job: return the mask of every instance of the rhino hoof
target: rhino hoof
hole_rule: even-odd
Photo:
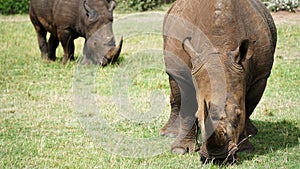
[[[250,119],[247,121],[246,128],[247,135],[252,135],[253,136],[257,135],[258,131],[258,130],[251,121]]]
[[[160,136],[164,136],[172,138],[176,138],[178,134],[177,132],[172,131],[168,131],[164,130],[166,131],[160,131]]]
[[[240,152],[253,153],[255,149],[252,143],[248,140],[245,141],[240,145],[239,150]]]
[[[162,127],[159,134],[162,136],[170,137],[172,138],[176,138],[178,136],[179,128],[179,121],[171,122],[170,123],[170,119],[164,126],[163,129]]]
[[[175,141],[172,146],[171,149],[173,153],[183,155],[187,153],[191,153],[199,151],[200,148],[196,140],[182,140],[181,142]]]
[[[183,155],[187,153],[187,152],[184,148],[178,147],[175,148],[174,149],[173,147],[172,152],[176,154]]]

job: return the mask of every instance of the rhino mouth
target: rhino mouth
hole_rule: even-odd
[[[229,148],[215,148],[208,151],[206,147],[204,146],[202,146],[199,152],[201,159],[202,163],[205,164],[212,162],[212,163],[217,164],[226,164],[228,163],[233,164],[237,162],[238,160],[236,153],[238,150],[238,146],[234,143],[232,142],[231,141],[227,147]]]

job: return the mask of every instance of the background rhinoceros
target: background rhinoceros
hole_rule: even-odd
[[[165,61],[171,89],[171,115],[169,120],[161,130],[160,135],[177,136],[172,146],[172,152],[183,153],[200,150],[200,154],[203,161],[209,160],[236,162],[236,151],[241,150],[253,151],[253,147],[247,138],[251,135],[255,135],[258,131],[251,122],[249,118],[262,96],[272,67],[277,38],[276,28],[269,12],[259,0],[177,0],[171,7],[165,16],[164,25],[164,39]],[[198,148],[197,139],[197,133],[198,125],[201,129],[202,146]]]
[[[30,18],[35,28],[37,34],[39,46],[43,58],[55,61],[56,57],[56,49],[60,41],[64,50],[63,63],[74,59],[74,38],[83,37],[86,39],[85,43],[84,52],[85,58],[84,62],[98,64],[105,66],[110,61],[116,61],[120,53],[122,45],[122,39],[118,47],[115,46],[115,40],[112,29],[113,15],[113,11],[116,6],[116,2],[113,0],[68,0],[64,1],[58,0],[30,0]],[[51,35],[47,43],[46,35],[48,31]]]

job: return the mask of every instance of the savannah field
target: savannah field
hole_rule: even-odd
[[[122,54],[117,64],[108,66],[104,68],[94,67],[87,70],[79,66],[73,61],[65,65],[61,63],[63,53],[60,45],[57,52],[58,58],[56,62],[48,62],[41,59],[34,28],[31,24],[27,15],[5,16],[0,16],[0,168],[118,168],[122,169],[145,168],[161,169],[178,168],[219,168],[220,166],[210,164],[204,165],[200,162],[198,152],[181,156],[170,153],[170,144],[173,140],[159,137],[159,130],[168,118],[170,107],[168,100],[169,91],[168,78],[164,70],[162,50],[162,24],[164,12],[151,12],[126,15],[116,15],[114,26],[116,41],[123,35],[124,41]],[[234,166],[227,165],[222,168],[300,168],[300,37],[300,12],[295,14],[287,13],[275,13],[274,17],[276,22],[278,34],[278,42],[273,69],[266,90],[262,99],[252,116],[253,121],[259,130],[258,135],[250,138],[256,149],[253,154],[239,153],[240,161]],[[75,56],[78,61],[81,57],[84,39],[75,40]]]

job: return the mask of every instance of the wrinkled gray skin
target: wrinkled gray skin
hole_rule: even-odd
[[[122,45],[122,39],[118,47],[115,46],[115,40],[112,29],[113,15],[113,11],[116,5],[115,0],[67,0],[63,1],[59,0],[31,0],[30,3],[30,11],[29,9],[30,18],[35,28],[37,34],[39,47],[42,55],[42,58],[54,61],[56,58],[56,49],[60,41],[64,50],[63,64],[64,64],[69,60],[74,60],[74,39],[81,37],[85,37],[84,58],[83,63],[88,63],[99,64],[103,66],[110,62],[116,61],[120,53]],[[46,35],[48,31],[51,35],[47,43]]]
[[[164,43],[166,70],[168,74],[171,91],[170,97],[171,109],[170,119],[161,130],[159,134],[177,138],[172,145],[172,151],[181,154],[200,150],[201,161],[206,162],[212,160],[216,162],[233,162],[237,160],[236,151],[247,151],[251,152],[255,149],[246,137],[257,134],[257,129],[251,122],[249,118],[262,96],[272,67],[277,38],[276,28],[269,12],[259,0],[177,0],[171,7],[165,16],[164,25]],[[202,144],[199,148],[197,141],[198,126],[201,130]]]

